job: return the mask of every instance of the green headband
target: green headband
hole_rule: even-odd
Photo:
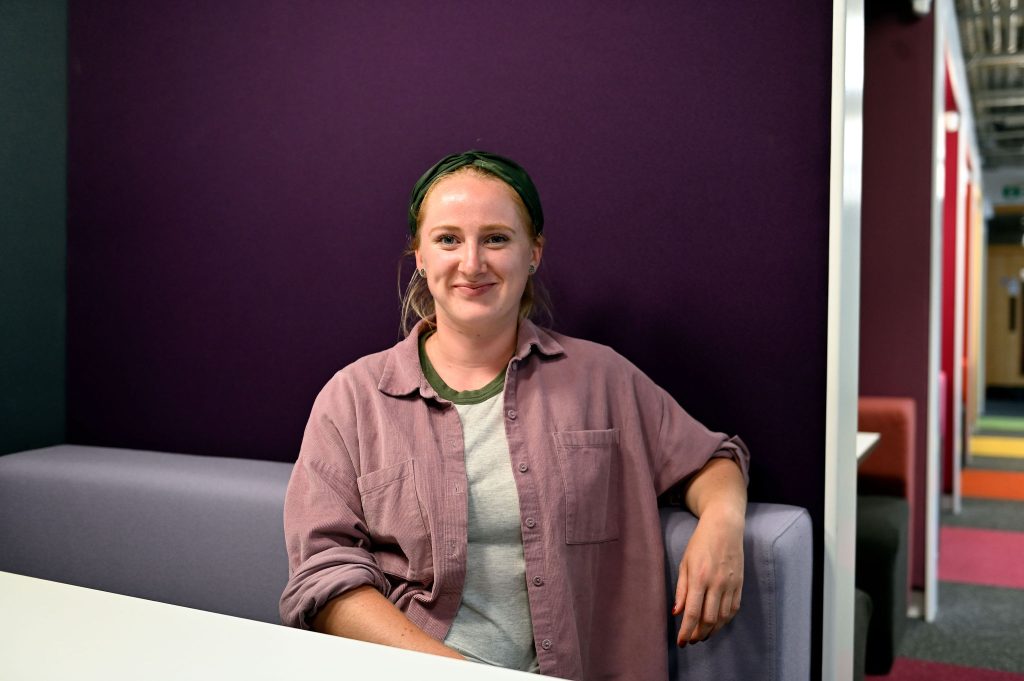
[[[532,180],[523,168],[510,159],[484,151],[473,150],[462,153],[450,155],[442,159],[429,169],[415,184],[410,198],[409,217],[410,235],[415,236],[420,208],[426,194],[430,187],[440,178],[466,166],[474,166],[496,176],[515,190],[522,200],[532,221],[536,233],[539,237],[543,230],[543,213],[538,192]]]

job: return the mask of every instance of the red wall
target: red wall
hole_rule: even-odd
[[[954,394],[955,318],[956,257],[958,162],[959,135],[957,131],[945,133],[945,191],[943,207],[942,343],[941,370],[945,375],[945,392],[941,395],[942,431],[942,490],[947,493],[952,493],[952,473],[954,430],[954,405],[961,402]],[[946,111],[958,111],[948,74],[946,80]]]

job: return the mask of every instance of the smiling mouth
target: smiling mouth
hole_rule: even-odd
[[[492,281],[488,283],[460,284],[453,287],[468,295],[481,295],[489,290],[495,285]]]

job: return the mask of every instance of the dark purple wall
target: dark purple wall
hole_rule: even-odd
[[[915,586],[923,586],[924,573],[925,501],[928,375],[930,265],[931,254],[933,74],[934,16],[910,20],[881,10],[870,16],[866,28],[861,288],[860,395],[912,397],[916,402],[916,429],[914,527],[916,549],[912,549],[912,573]]]
[[[542,274],[554,295],[557,329],[610,344],[641,366],[708,425],[742,434],[754,452],[752,497],[806,505],[820,530],[823,501],[831,5],[809,0],[768,3],[411,3],[260,2],[72,2],[70,15],[69,430],[71,441],[293,461],[314,395],[335,370],[365,353],[385,348],[397,339],[396,262],[404,245],[407,192],[422,170],[445,153],[479,146],[512,156],[529,168],[543,194],[549,239]]]

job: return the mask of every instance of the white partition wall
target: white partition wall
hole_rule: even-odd
[[[864,16],[862,0],[834,3],[832,84],[832,117],[829,245],[827,371],[826,399],[824,571],[822,678],[844,681],[853,677],[854,588],[856,517],[856,440],[859,333],[860,245],[864,50]]]
[[[935,7],[936,19],[934,23],[933,114],[933,151],[931,255],[929,317],[927,432],[926,449],[926,480],[925,556],[923,600],[923,616],[928,623],[934,621],[938,611],[937,574],[941,480],[940,378],[942,339],[942,293],[944,218],[943,205],[945,196],[945,98],[946,66],[943,33],[943,18],[947,9],[940,4]],[[948,160],[954,164],[957,159]]]

